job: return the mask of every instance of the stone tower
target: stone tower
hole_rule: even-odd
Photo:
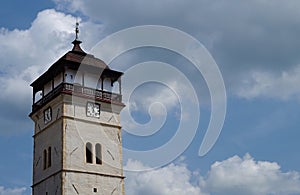
[[[34,136],[33,180],[32,191],[33,195],[69,195],[84,194],[88,195],[99,194],[124,194],[124,179],[122,163],[122,148],[121,129],[119,117],[120,112],[124,106],[122,102],[121,87],[121,76],[123,73],[110,69],[103,61],[83,51],[80,46],[81,41],[78,40],[78,23],[76,29],[76,38],[73,42],[74,45],[72,50],[68,52],[59,59],[44,73],[31,84],[33,88],[33,100],[32,111],[29,115],[35,124]]]

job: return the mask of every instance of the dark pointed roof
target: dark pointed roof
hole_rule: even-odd
[[[78,52],[81,53],[86,53],[81,49],[80,44],[83,43],[79,40],[75,39],[72,43],[74,45],[72,51]]]
[[[65,54],[59,59],[42,75],[31,84],[31,86],[37,89],[41,89],[44,85],[57,75],[62,72],[66,69],[78,70],[80,68],[78,67],[84,68],[85,71],[96,73],[94,72],[102,72],[102,77],[109,77],[113,79],[114,80],[116,80],[124,73],[113,70],[111,70],[105,62],[97,58],[90,54],[88,54],[82,50],[80,46],[81,42],[77,39],[76,39],[72,42],[74,46],[71,51],[69,51]]]
[[[78,38],[79,30],[78,26],[80,25],[76,21],[75,36],[75,40],[71,43],[73,43],[73,47],[71,51],[69,51],[65,54],[59,59],[42,75],[31,84],[34,89],[34,91],[41,90],[46,83],[50,81],[56,76],[60,73],[67,69],[78,70],[79,67],[84,69],[84,71],[95,73],[101,73],[101,77],[108,77],[115,81],[124,73],[116,71],[110,69],[103,61],[97,58],[90,54],[87,54],[80,46],[81,42]]]
[[[82,64],[87,65],[94,66],[103,69],[109,69],[109,68],[103,61],[99,59],[94,57],[94,56],[83,51],[81,47],[80,48],[81,41],[75,39],[72,43],[74,45],[72,50],[68,52],[57,61],[64,60],[68,61]]]

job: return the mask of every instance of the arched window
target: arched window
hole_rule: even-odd
[[[43,96],[42,90],[39,91],[34,94],[34,103],[38,102]]]
[[[92,148],[92,144],[88,142],[87,144],[86,142],[86,163],[93,163],[93,157]]]
[[[46,169],[47,167],[47,152],[46,148],[43,152],[43,169]]]
[[[48,150],[48,166],[46,167],[50,167],[51,165],[51,147],[49,147]]]
[[[115,93],[120,94],[120,83],[117,81],[113,83],[112,92]]]
[[[103,81],[103,90],[106,91],[111,92],[112,90],[112,84],[111,79],[107,78],[106,77]]]
[[[96,143],[95,149],[96,153],[95,151],[96,155],[96,164],[102,164],[102,153],[101,148],[102,150],[101,146],[102,145],[98,143],[97,145]]]

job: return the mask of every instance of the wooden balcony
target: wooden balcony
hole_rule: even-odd
[[[99,101],[111,103],[122,104],[122,95],[120,94],[99,90],[78,85],[69,83],[62,83],[59,85],[32,105],[32,113],[38,110],[39,109],[51,100],[57,96],[62,93],[67,94],[73,95],[89,99],[91,99]]]

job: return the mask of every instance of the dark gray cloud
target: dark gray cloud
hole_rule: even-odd
[[[104,34],[109,34],[118,30],[132,26],[149,24],[164,25],[174,27],[184,31],[192,35],[205,45],[214,57],[222,72],[226,82],[227,89],[235,95],[239,94],[238,90],[245,79],[251,83],[252,78],[251,73],[257,71],[262,71],[276,75],[280,74],[284,71],[292,71],[300,62],[300,40],[298,36],[300,33],[300,14],[299,10],[300,6],[300,2],[295,0],[289,1],[273,0],[263,1],[259,0],[247,1],[230,0],[214,1],[205,0],[199,1],[195,0],[179,1],[167,0],[141,1],[137,0],[121,1],[108,1],[78,0],[72,1],[67,0],[63,1],[56,1],[60,8],[67,9],[72,12],[79,11],[85,15],[94,22],[101,22],[105,27]]]
[[[86,1],[76,0],[72,1],[72,9],[79,10],[96,22],[102,22],[105,26],[107,34],[128,27],[137,25],[154,24],[165,25],[181,29],[194,36],[204,43],[217,59],[228,66],[232,67],[259,66],[270,66],[272,69],[275,65],[280,66],[292,65],[299,62],[298,52],[300,48],[300,42],[298,38],[300,30],[299,11],[300,5],[300,1],[290,1],[286,2],[277,0],[267,1],[256,0],[252,1],[239,1],[235,0],[227,1],[198,1],[194,0],[182,1],[176,1],[168,0],[160,1],[156,0],[152,1],[140,1],[136,0],[122,1],[96,1],[88,0]]]

